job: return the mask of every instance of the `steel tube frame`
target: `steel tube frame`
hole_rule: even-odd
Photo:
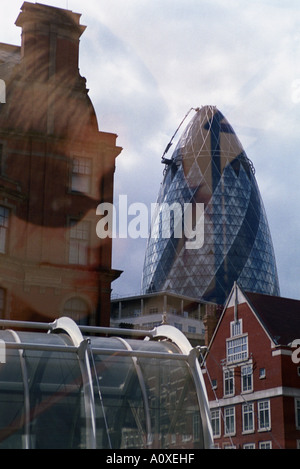
[[[150,331],[113,328],[108,328],[84,326],[80,327],[70,318],[63,317],[56,320],[52,323],[33,323],[21,321],[0,320],[0,327],[10,327],[37,330],[46,330],[51,333],[61,330],[67,333],[71,339],[73,345],[38,344],[22,342],[18,334],[14,331],[10,330],[15,342],[5,342],[6,349],[17,349],[19,352],[24,388],[25,414],[25,447],[30,448],[30,406],[26,362],[21,350],[39,350],[43,351],[75,353],[78,358],[82,376],[86,419],[86,447],[96,449],[96,423],[93,381],[89,358],[88,351],[94,355],[103,355],[126,356],[132,357],[139,381],[141,387],[146,416],[147,444],[151,439],[151,423],[145,384],[138,362],[138,358],[149,358],[185,361],[189,367],[191,371],[196,390],[201,417],[204,448],[211,448],[213,441],[209,407],[204,381],[198,359],[198,353],[197,348],[193,348],[187,339],[180,331],[173,327],[164,325],[158,327]],[[171,340],[179,349],[181,353],[160,352],[150,351],[133,350],[126,340],[119,337],[115,337],[126,349],[117,349],[93,347],[90,340],[82,336],[82,330],[91,333],[108,334],[113,335],[118,334],[133,337],[137,336],[146,339],[158,339],[162,338]]]

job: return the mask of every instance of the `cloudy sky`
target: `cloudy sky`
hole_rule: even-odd
[[[256,170],[256,175],[265,206],[274,244],[282,296],[300,299],[300,22],[300,5],[298,0],[166,0],[40,0],[39,3],[70,9],[83,15],[81,21],[87,28],[81,39],[80,60],[80,72],[85,77],[98,118],[100,130],[118,133],[117,143],[124,148],[117,160],[115,179],[115,200],[117,205],[120,193],[128,195],[128,203],[141,202],[149,206],[155,202],[162,178],[163,166],[160,161],[164,149],[189,108],[209,104],[217,106],[233,126]],[[115,239],[113,253],[113,267],[124,271],[120,279],[113,284],[113,294],[118,295],[139,294],[146,239]],[[20,45],[20,29],[14,25],[23,0],[1,0],[0,41]]]

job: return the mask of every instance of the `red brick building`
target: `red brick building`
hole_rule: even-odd
[[[116,145],[116,134],[99,131],[95,111],[89,97],[85,79],[80,74],[78,66],[80,38],[86,27],[80,24],[80,15],[67,10],[34,3],[24,2],[15,24],[21,28],[21,47],[0,43],[0,78],[6,84],[6,103],[0,105],[0,317],[21,320],[31,320],[48,321],[62,315],[70,315],[76,320],[98,325],[109,325],[111,283],[121,273],[111,268],[111,238],[100,240],[96,234],[96,225],[99,218],[96,214],[97,205],[103,201],[112,203],[115,160],[122,149]]]
[[[234,287],[229,297],[209,345],[206,357],[204,373],[210,404],[215,447],[219,448],[254,449],[293,449],[300,448],[300,363],[297,350],[292,342],[300,338],[300,301],[260,294],[243,292],[239,287]]]

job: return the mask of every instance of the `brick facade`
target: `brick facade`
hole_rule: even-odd
[[[76,320],[98,325],[109,326],[111,282],[121,274],[111,267],[111,238],[100,240],[96,234],[96,209],[99,202],[113,202],[113,182],[116,156],[122,151],[116,144],[116,134],[99,131],[96,115],[88,94],[85,78],[80,75],[78,66],[79,50],[79,41],[85,27],[80,24],[80,15],[67,10],[24,2],[16,22],[22,33],[21,47],[0,44],[0,78],[6,82],[6,103],[0,105],[0,207],[1,253],[0,286],[2,301],[1,317],[8,319],[48,321],[65,314],[73,315]]]
[[[276,297],[244,293],[237,287],[238,304],[235,304],[235,289],[231,294],[211,341],[206,358],[204,373],[210,404],[215,435],[214,440],[216,447],[253,448],[291,449],[296,448],[300,439],[299,419],[300,395],[300,381],[299,366],[292,361],[292,348],[280,338],[280,328],[274,327],[277,313],[274,308],[274,323],[268,319],[272,312],[268,307],[270,299],[276,304]],[[289,312],[293,306],[296,319],[300,313],[300,301],[277,299]],[[296,339],[300,332],[297,319],[290,324],[291,338]],[[286,320],[282,309],[282,324]],[[256,303],[254,307],[250,299],[255,298]]]

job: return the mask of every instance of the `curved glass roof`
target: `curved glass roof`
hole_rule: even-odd
[[[253,167],[232,127],[220,111],[215,106],[205,106],[198,109],[180,138],[171,158],[167,163],[164,177],[157,200],[158,212],[153,224],[146,249],[143,272],[142,289],[143,293],[167,291],[199,298],[224,305],[235,281],[246,291],[275,295],[279,295],[279,286],[275,258],[271,236],[263,203],[256,180]],[[187,249],[186,238],[176,236],[174,226],[169,237],[164,237],[165,209],[179,203],[183,212],[184,204],[191,204],[194,210],[198,203],[204,204],[204,243],[196,249]]]
[[[133,331],[86,327],[80,329],[70,318],[61,318],[50,324],[0,321],[0,326],[7,328],[0,331],[0,449],[30,448],[39,449],[65,449],[86,448],[109,449],[135,448],[144,449],[208,448],[213,444],[206,391],[198,360],[197,349],[192,348],[183,334],[172,326],[161,326],[151,331]]]

